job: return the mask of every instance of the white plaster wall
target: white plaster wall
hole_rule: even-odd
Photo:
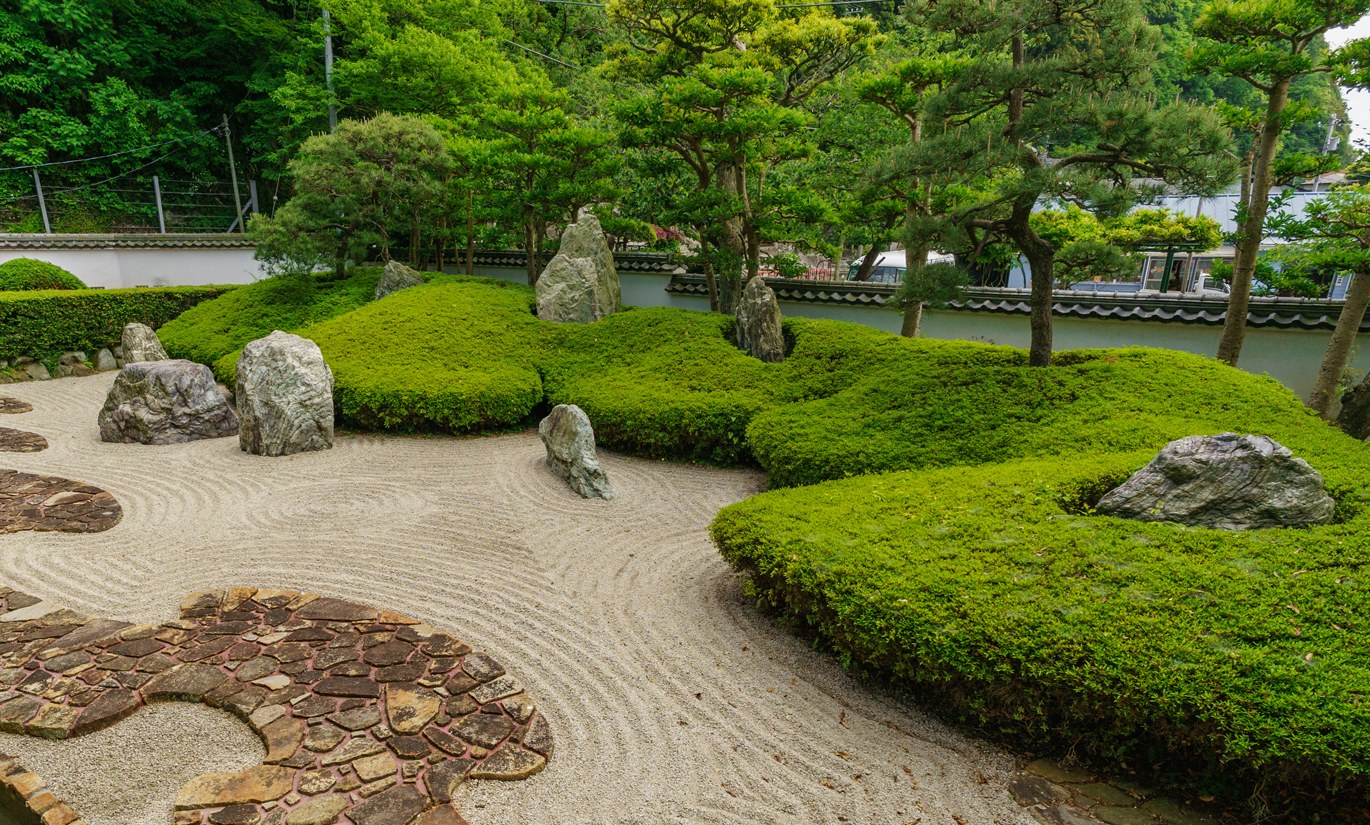
[[[253,258],[254,250],[249,248],[161,249],[116,249],[99,249],[21,250],[0,249],[0,263],[16,258],[25,257],[48,261],[70,271],[91,287],[115,288],[249,283],[261,277],[260,263]]]

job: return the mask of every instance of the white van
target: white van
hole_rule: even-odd
[[[907,270],[906,250],[895,250],[880,253],[867,282],[891,284],[902,282]],[[926,263],[954,263],[954,255],[933,251],[928,254]],[[847,280],[855,280],[864,256],[853,261],[847,274]]]

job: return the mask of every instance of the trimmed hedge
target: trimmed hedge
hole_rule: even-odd
[[[1160,350],[1097,350],[1058,354],[1052,368],[1028,368],[1023,351],[974,343],[905,339],[848,323],[787,319],[792,352],[782,365],[746,358],[727,342],[731,318],[673,309],[635,309],[590,325],[550,325],[534,318],[532,290],[500,281],[443,277],[298,331],[318,342],[336,374],[336,402],[344,422],[389,429],[479,432],[529,425],[552,403],[578,403],[589,413],[602,446],[643,455],[762,465],[777,489],[721,511],[711,530],[726,559],[751,575],[757,596],[818,633],[851,665],[890,673],[954,717],[1026,742],[1061,746],[1144,771],[1153,767],[1230,794],[1259,787],[1267,799],[1324,796],[1357,805],[1370,800],[1370,727],[1360,698],[1370,683],[1370,581],[1361,572],[1370,555],[1370,450],[1321,422],[1281,385],[1196,356]],[[1269,434],[1322,471],[1337,503],[1337,524],[1317,529],[1231,533],[1089,516],[1089,505],[1175,437],[1230,431]],[[230,380],[237,353],[226,352],[213,365]],[[207,317],[234,302],[226,297],[194,311]]]
[[[50,262],[29,258],[15,258],[0,264],[0,291],[55,290],[72,290],[87,289],[86,284],[70,272]]]
[[[124,325],[137,321],[156,328],[198,304],[231,292],[235,288],[227,286],[204,286],[105,290],[0,292],[0,359],[27,356],[43,359],[71,350],[92,351],[119,344]]]

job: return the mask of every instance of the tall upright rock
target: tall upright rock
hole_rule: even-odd
[[[737,307],[734,340],[739,349],[760,360],[772,363],[782,362],[785,357],[785,344],[782,325],[782,318],[776,294],[761,277],[754,277],[748,281]]]
[[[588,212],[579,221],[568,226],[561,237],[559,250],[541,274],[536,285],[538,318],[559,322],[589,323],[619,311],[621,307],[620,285],[610,247],[597,218]]]
[[[334,432],[333,376],[316,343],[279,330],[247,344],[238,360],[235,396],[240,420],[240,446],[244,451],[259,455],[276,456],[332,448]]]
[[[128,364],[119,373],[98,416],[98,424],[102,441],[120,443],[169,444],[231,436],[238,432],[237,418],[216,384],[212,373],[207,366],[183,360],[161,360]]]
[[[134,322],[126,325],[121,336],[122,357],[125,364],[154,361],[167,360],[169,357],[155,332],[145,324]]]
[[[1305,462],[1268,437],[1225,433],[1209,437],[1193,436],[1170,442],[1151,462],[1102,498],[1095,509],[1100,514],[1145,521],[1159,521],[1224,530],[1239,530],[1328,524],[1333,518],[1335,503],[1325,490],[1322,477]]]
[[[584,498],[598,497],[607,500],[615,499],[617,492],[598,462],[593,430],[587,415],[577,405],[557,405],[539,425],[539,434],[545,446],[548,466]]]

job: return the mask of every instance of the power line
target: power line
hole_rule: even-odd
[[[144,151],[175,143],[181,142],[206,135],[219,132],[223,127],[214,127],[199,133],[137,148],[104,155],[77,159],[8,167],[0,167],[0,172],[26,170],[56,166],[82,163],[111,158]]]
[[[504,40],[505,43],[550,61],[574,70],[578,71],[582,68],[575,65],[561,60],[517,43],[511,40]],[[545,0],[539,0],[540,3]]]

